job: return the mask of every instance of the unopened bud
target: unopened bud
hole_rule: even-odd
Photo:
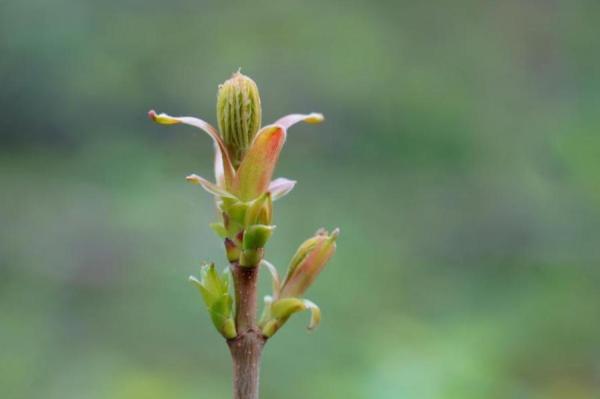
[[[257,86],[253,80],[238,71],[228,80],[219,86],[217,101],[217,114],[219,130],[225,144],[229,152],[234,167],[237,168],[249,147],[261,124],[261,108],[259,92]]]
[[[229,292],[229,283],[226,275],[221,275],[217,272],[214,264],[209,264],[202,267],[200,280],[190,275],[190,281],[196,286],[203,298],[210,315],[212,321],[217,330],[225,337],[229,339],[237,335],[233,318],[233,299]]]
[[[281,290],[280,297],[297,297],[302,296],[328,262],[335,252],[336,246],[335,242],[339,234],[339,230],[336,229],[330,234],[324,231],[320,231],[313,237],[301,244],[290,263],[286,277]]]
[[[271,236],[275,227],[276,226],[264,225],[252,225],[246,229],[243,238],[243,250],[252,250],[262,248],[265,246],[268,240]]]

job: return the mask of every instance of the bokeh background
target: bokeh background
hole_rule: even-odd
[[[240,67],[260,84],[265,123],[291,112],[322,111],[328,119],[324,125],[293,127],[276,174],[300,181],[293,193],[276,204],[277,232],[268,246],[268,257],[283,272],[297,245],[319,227],[342,228],[337,255],[308,294],[323,310],[323,325],[312,335],[304,331],[308,315],[297,316],[269,344],[264,355],[262,399],[339,398],[349,399],[600,398],[600,54],[598,50],[600,3],[593,1],[331,1],[225,2],[133,0],[1,0],[0,4],[0,398],[89,399],[229,398],[230,366],[227,349],[210,324],[199,295],[186,279],[207,259],[226,266],[220,242],[206,227],[216,216],[210,196],[182,179],[191,172],[211,176],[212,150],[208,137],[188,127],[164,128],[147,121],[147,109],[200,116],[215,123],[216,86]],[[270,285],[265,275],[261,286],[266,294]]]

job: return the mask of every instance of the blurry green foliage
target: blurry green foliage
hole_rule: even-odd
[[[319,111],[327,117],[326,125],[293,127],[277,174],[300,180],[295,191],[276,206],[277,231],[269,244],[268,257],[282,271],[297,245],[318,226],[342,228],[338,253],[310,293],[324,313],[321,327],[311,336],[304,331],[305,320],[297,316],[265,349],[262,398],[425,398],[591,398],[600,395],[600,269],[600,213],[599,26],[600,3],[593,1],[416,2],[412,1],[253,2],[24,0],[0,2],[0,223],[0,397],[5,398],[85,399],[229,398],[229,358],[187,279],[205,259],[225,264],[220,243],[205,226],[215,219],[212,199],[182,179],[191,172],[209,176],[212,154],[208,138],[187,128],[163,130],[145,119],[147,109],[198,115],[214,123],[216,86],[240,66],[260,84],[266,123],[285,113]],[[262,292],[270,290],[265,276]]]

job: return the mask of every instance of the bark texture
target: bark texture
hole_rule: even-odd
[[[236,306],[236,325],[238,336],[227,341],[232,358],[233,366],[233,399],[259,399],[260,358],[266,339],[256,325],[257,313],[257,293],[258,267],[243,267],[233,263],[231,267],[234,285]]]
[[[262,334],[253,331],[249,331],[233,339],[228,341],[233,363],[233,399],[259,399],[260,359],[265,340]]]

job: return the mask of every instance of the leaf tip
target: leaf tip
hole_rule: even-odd
[[[201,184],[201,180],[199,176],[195,174],[192,174],[185,177],[186,181],[193,184]]]
[[[331,232],[330,236],[330,240],[333,242],[336,241],[340,234],[340,228],[336,228]]]
[[[315,112],[311,113],[305,118],[305,122],[311,124],[317,124],[323,122],[325,119],[323,114],[319,113],[313,113]]]

